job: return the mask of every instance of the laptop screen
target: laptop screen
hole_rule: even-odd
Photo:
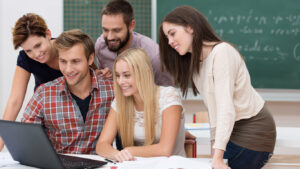
[[[42,126],[38,124],[25,123],[0,120],[0,135],[4,141],[7,148],[14,160],[18,161],[22,164],[42,168],[55,168],[59,169],[61,168],[65,168],[62,163],[55,151]],[[93,160],[92,161],[98,162],[98,166],[106,165],[106,162]],[[85,167],[79,167],[82,168],[87,168]]]

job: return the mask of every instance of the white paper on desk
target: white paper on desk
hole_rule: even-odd
[[[9,152],[0,152],[0,167],[7,167],[17,165],[19,165],[19,162],[13,160]]]
[[[138,157],[136,161],[128,161],[121,163],[119,163],[118,168],[123,169],[172,169],[180,168],[185,169],[211,169],[211,164],[208,162],[199,161],[179,156],[172,156],[170,157],[158,157],[146,158],[142,158]]]

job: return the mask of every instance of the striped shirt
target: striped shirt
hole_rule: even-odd
[[[24,122],[42,124],[45,128],[45,130],[56,151],[59,153],[86,154],[95,154],[95,147],[109,111],[111,103],[114,97],[113,92],[113,86],[112,81],[104,80],[96,76],[94,72],[91,70],[92,80],[91,98],[85,122],[84,121],[79,108],[69,91],[64,77],[63,76],[42,85],[38,88],[29,102],[25,110],[22,120]]]

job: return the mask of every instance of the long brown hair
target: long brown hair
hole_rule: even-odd
[[[210,42],[220,42],[220,39],[215,33],[205,17],[197,10],[189,6],[182,6],[176,8],[169,13],[163,20],[160,26],[159,31],[159,41],[160,57],[162,65],[162,69],[165,65],[166,70],[174,77],[175,84],[180,86],[183,96],[186,96],[189,83],[192,82],[192,89],[195,96],[198,92],[192,79],[193,73],[199,73],[200,67],[200,57],[202,54],[203,41]],[[180,56],[179,53],[168,44],[168,39],[163,31],[163,22],[171,23],[185,27],[190,26],[193,30],[192,53],[187,53],[183,56]]]

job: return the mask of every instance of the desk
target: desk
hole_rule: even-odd
[[[200,158],[194,159],[186,158],[178,156],[172,156],[170,157],[159,157],[145,158],[137,157],[137,161],[129,161],[115,164],[109,163],[104,166],[100,167],[100,169],[110,169],[112,165],[113,166],[117,166],[117,169],[158,169],[179,168],[183,168],[196,169],[200,168],[205,169],[211,169],[211,160],[208,158]],[[35,169],[35,167],[31,167],[22,165],[17,163],[9,166],[1,166],[2,162],[11,160],[10,154],[7,152],[0,152],[0,168],[7,169]],[[75,156],[97,160],[103,160],[104,158],[100,156],[96,155],[77,155],[77,154],[73,156]]]

